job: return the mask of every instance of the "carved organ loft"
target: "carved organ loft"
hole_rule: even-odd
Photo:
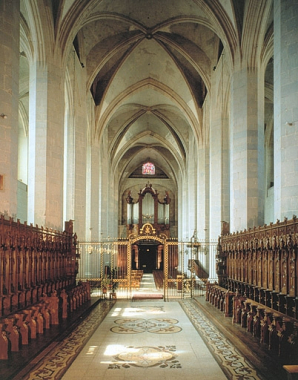
[[[148,223],[152,225],[158,235],[162,233],[166,235],[166,237],[170,237],[170,205],[171,199],[167,190],[162,201],[159,200],[159,193],[153,188],[151,184],[147,183],[145,187],[138,192],[138,198],[135,202],[131,195],[131,191],[129,191],[126,199],[127,205],[127,236],[134,234],[138,235],[143,225]]]

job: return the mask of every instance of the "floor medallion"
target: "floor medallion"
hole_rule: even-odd
[[[169,334],[181,332],[182,328],[177,326],[178,320],[170,318],[157,318],[151,319],[129,318],[126,319],[119,319],[114,321],[115,325],[109,330],[115,333],[122,334],[135,334],[139,333],[148,332],[158,334]]]
[[[182,368],[174,352],[177,348],[174,346],[157,346],[159,347],[144,346],[138,347],[130,346],[126,347],[125,351],[118,353],[114,358],[116,362],[109,364],[109,369],[115,369],[135,367],[142,367],[144,368],[158,366],[161,368]]]

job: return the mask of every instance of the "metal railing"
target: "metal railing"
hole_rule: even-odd
[[[89,281],[94,295],[103,295],[103,281],[105,277],[109,279],[108,293],[112,293],[116,286],[117,298],[130,298],[134,292],[139,290],[139,283],[134,280],[134,275],[131,265],[131,251],[128,240],[123,239],[120,241],[88,242],[78,243],[79,251],[79,256],[77,281]],[[217,242],[202,242],[198,243],[190,242],[177,242],[171,244],[174,248],[167,250],[167,256],[162,259],[167,262],[162,271],[163,279],[163,287],[164,299],[167,300],[174,298],[191,298],[205,295],[205,285],[207,281],[212,282],[217,280],[215,269],[216,265]]]

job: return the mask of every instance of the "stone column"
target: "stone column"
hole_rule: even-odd
[[[0,0],[0,46],[1,50],[0,59],[0,131],[1,138],[0,143],[0,212],[4,212],[11,216],[16,216],[17,212],[17,192],[18,146],[18,115],[19,93],[19,51],[20,29],[20,0]]]
[[[293,214],[297,215],[298,211],[298,99],[298,5],[297,0],[276,0],[274,3],[274,215],[275,219],[292,218]]]
[[[179,186],[177,201],[177,206],[176,210],[178,213],[178,218],[179,222],[178,229],[179,227],[178,234],[178,239],[184,241],[189,235],[188,233],[189,229],[187,215],[188,208],[187,191],[187,176],[184,170],[179,180]]]
[[[209,204],[210,208],[210,217],[209,230],[211,239],[216,239],[221,232],[223,189],[223,140],[224,136],[223,131],[223,99],[224,95],[223,80],[223,54],[218,63],[216,70],[213,71],[212,80],[212,93],[210,99],[210,126],[209,130],[210,150],[210,200]]]
[[[112,239],[115,239],[118,235],[118,202],[120,201],[118,195],[118,188],[116,184],[116,180],[118,183],[119,179],[111,170],[110,163],[109,164],[109,168],[108,175],[109,173],[108,182],[109,186],[108,209],[108,230]]]
[[[241,230],[263,224],[263,218],[264,200],[260,189],[264,189],[264,124],[260,122],[259,113],[264,114],[264,109],[260,106],[258,85],[265,85],[260,80],[257,69],[253,68],[247,68],[244,62],[241,68],[235,68],[232,81],[231,137],[231,173],[230,177],[231,195],[231,231]]]
[[[209,163],[209,144],[207,143],[200,142],[198,148],[197,165],[197,169],[196,167],[198,181],[197,182],[197,202],[198,206],[197,229],[197,234],[199,241],[205,241],[209,239],[209,189],[209,170],[210,172]]]
[[[89,172],[87,177],[87,170],[91,170],[90,160],[92,160],[92,154],[90,145],[88,146],[87,106],[85,88],[86,79],[85,69],[81,67],[80,61],[78,59],[74,51],[69,56],[68,68],[70,75],[70,91],[68,92],[69,104],[69,115],[66,126],[67,133],[65,168],[65,182],[67,188],[65,192],[65,210],[66,220],[70,219],[74,219],[74,228],[80,241],[90,239],[90,231],[95,231],[96,227],[91,224],[90,211],[92,209],[90,195],[91,191],[90,182],[92,174]]]
[[[209,240],[209,230],[208,226],[209,218],[209,169],[209,151],[208,147],[205,147],[200,144],[198,148],[197,167],[197,179],[198,177],[197,186],[198,187],[197,194],[198,214],[197,233],[198,241],[204,244],[204,242]],[[200,257],[200,261],[204,268],[208,268],[208,259],[210,258],[205,255]]]
[[[187,162],[187,196],[186,200],[187,204],[187,221],[188,229],[187,234],[190,238],[193,234],[197,227],[197,212],[198,214],[197,205],[197,169],[196,171],[197,165],[197,154],[196,143],[193,135],[189,140],[189,156]]]
[[[104,141],[107,141],[107,136],[103,136],[101,141],[100,148],[100,167],[99,188],[100,192],[99,197],[99,222],[101,226],[101,231],[106,238],[108,232],[110,233],[108,228],[109,222],[108,210],[109,198],[109,165],[108,154],[107,150],[108,148]],[[107,134],[106,130],[104,133]]]
[[[74,111],[73,100],[70,99],[73,95],[74,91],[67,94],[66,98],[70,98],[65,110],[64,131],[65,131],[64,135],[65,139],[64,144],[64,198],[63,202],[64,212],[63,214],[64,220],[75,220],[74,212],[75,192],[75,134]]]
[[[75,123],[75,170],[74,174],[75,182],[75,192],[74,209],[75,229],[77,233],[81,240],[87,238],[86,235],[90,231],[86,231],[86,203],[87,201],[86,186],[87,154],[87,146],[86,121],[86,117],[83,109],[78,107],[76,112]],[[81,101],[83,102],[83,98]]]
[[[99,158],[100,156],[98,144],[94,143],[91,147],[91,205],[91,218],[92,236],[92,240],[95,241],[100,239],[101,228],[99,225],[99,172],[100,162]]]
[[[32,223],[57,229],[63,229],[62,201],[63,203],[63,158],[64,136],[64,85],[60,65],[37,61],[30,64],[29,126],[28,193],[28,221]]]

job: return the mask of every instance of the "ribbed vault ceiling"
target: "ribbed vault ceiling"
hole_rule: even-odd
[[[51,2],[53,22],[53,34],[48,26],[48,37],[64,53],[63,62],[67,61],[75,46],[78,57],[86,74],[86,92],[92,95],[96,106],[95,117],[95,126],[91,136],[100,141],[103,136],[108,136],[108,148],[111,167],[121,181],[131,176],[143,162],[150,158],[164,175],[177,184],[177,176],[183,172],[189,153],[189,141],[203,142],[206,133],[202,125],[202,109],[207,93],[211,91],[211,77],[224,47],[226,59],[232,65],[243,31],[254,26],[254,17],[248,17],[252,14],[263,12],[267,32],[265,41],[258,42],[258,36],[263,36],[257,28],[251,35],[251,40],[247,38],[243,39],[243,50],[253,52],[265,42],[270,45],[272,30],[272,10],[269,3],[263,2],[230,0],[57,0]],[[21,42],[21,51],[29,57],[30,41],[39,39],[38,32],[38,23],[42,21],[35,17],[36,27],[32,28],[38,35],[30,36],[27,27],[35,16],[33,3],[23,0],[21,6],[23,35],[28,34],[28,43]],[[24,85],[24,94],[28,80],[28,65],[24,63],[21,67],[21,81]],[[265,82],[270,82],[272,76],[268,69]],[[49,26],[52,20],[48,14]],[[45,54],[40,47],[40,55]]]
[[[181,1],[99,1],[90,12],[86,13],[76,34],[77,52],[87,71],[87,90],[90,90],[97,106],[95,138],[100,138],[104,131],[108,131],[110,157],[113,169],[121,173],[123,179],[128,178],[145,161],[149,159],[169,178],[177,182],[174,174],[183,171],[188,152],[189,135],[193,133],[198,140],[202,133],[200,122],[200,110],[210,86],[210,75],[212,68],[217,62],[221,45],[220,39],[208,25],[212,23],[207,10],[191,0]]]

